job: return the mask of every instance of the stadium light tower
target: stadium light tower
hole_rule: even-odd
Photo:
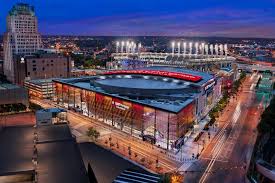
[[[224,46],[225,55],[227,58],[228,52],[228,47],[226,43]]]
[[[119,51],[119,41],[117,41],[116,44],[116,53],[120,52]]]
[[[215,44],[215,49],[214,47],[215,51],[215,54],[218,55],[219,54],[218,51],[219,51],[218,48],[218,44]]]
[[[175,46],[175,42],[173,40],[172,45],[172,53],[174,56]]]
[[[189,52],[190,56],[192,53],[192,49],[193,43],[191,41],[189,44]]]
[[[198,45],[199,45],[197,41],[195,44],[195,54],[198,55]]]
[[[180,48],[180,42],[177,43],[178,49],[178,56],[180,56],[180,51],[181,53]]]
[[[205,53],[204,49],[205,51],[205,43],[202,43],[201,46],[201,54],[204,55]]]
[[[124,44],[125,44],[123,40],[121,43],[121,53],[125,52],[124,51]]]
[[[132,42],[132,53],[135,53],[135,44],[136,46],[135,42]]]
[[[223,48],[224,48],[222,43],[219,47],[221,48],[219,48],[220,50],[220,55],[224,55],[224,51]]]
[[[126,53],[130,52],[129,51],[129,41],[127,41],[126,44]]]
[[[138,53],[142,52],[141,51],[141,48],[142,46],[140,42],[138,45]]]
[[[132,40],[129,44],[129,53],[132,53],[133,48],[133,44],[134,44]]]
[[[206,44],[204,50],[205,48],[205,52],[207,56],[209,52],[209,46],[210,45]]]
[[[133,48],[133,53],[136,53],[136,49],[137,45],[138,44],[134,43]]]
[[[183,45],[183,53],[185,56],[186,52],[186,42],[184,42]]]
[[[210,52],[212,56],[214,52],[214,48],[212,43],[210,46]]]

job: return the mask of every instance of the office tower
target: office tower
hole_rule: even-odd
[[[35,52],[42,47],[42,43],[40,34],[38,33],[37,18],[34,11],[34,7],[27,4],[19,3],[12,7],[8,14],[7,19],[7,29],[4,35],[4,73],[9,81],[16,83],[16,71],[14,62],[15,62],[14,56],[16,55],[18,58],[18,55],[23,57],[26,56],[31,55]]]

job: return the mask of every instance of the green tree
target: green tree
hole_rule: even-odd
[[[95,141],[99,138],[100,134],[95,128],[91,127],[89,127],[87,133],[86,131],[86,135],[92,139],[94,141]]]

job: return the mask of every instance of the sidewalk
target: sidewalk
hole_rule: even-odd
[[[72,115],[69,115],[70,126],[72,130],[73,135],[75,135],[78,142],[88,142],[90,141],[86,134],[89,127],[95,127],[100,134],[100,136],[97,142],[99,145],[114,152],[115,153],[119,154],[130,161],[133,161],[143,166],[148,169],[152,170],[159,173],[167,172],[172,170],[179,166],[177,162],[169,158],[165,152],[165,151],[151,145],[133,137],[131,137],[117,130],[110,127],[99,126],[95,123],[91,123],[91,119],[84,116],[78,117],[77,113]],[[158,162],[156,165],[156,160]]]
[[[181,171],[186,171],[192,164],[193,163],[199,160],[200,156],[202,153],[207,147],[211,141],[212,141],[216,134],[221,128],[222,127],[220,123],[222,123],[228,118],[228,114],[224,111],[229,111],[232,106],[232,104],[230,104],[226,106],[224,110],[216,120],[216,122],[218,125],[217,127],[211,126],[210,126],[208,130],[203,130],[205,126],[210,120],[209,116],[207,116],[197,124],[194,130],[194,131],[182,147],[181,151],[177,152],[177,157],[182,164],[179,168],[178,170]],[[197,142],[195,142],[195,138],[199,135],[200,131],[202,134]],[[230,102],[233,102],[233,99],[230,99]],[[197,159],[197,157],[198,153],[199,155]],[[209,135],[210,133],[210,137],[209,139]]]
[[[193,133],[191,135],[186,141],[181,150],[177,153],[177,157],[182,163],[178,170],[180,171],[184,171],[188,169],[194,162],[198,161],[197,155],[199,154],[200,155],[210,142],[215,135],[218,130],[218,129],[213,127],[209,127],[209,131],[203,130],[205,126],[209,121],[210,119],[208,116],[200,122],[195,128]],[[202,134],[197,142],[195,142],[195,139],[201,132]],[[209,137],[209,133],[210,135],[210,140]]]

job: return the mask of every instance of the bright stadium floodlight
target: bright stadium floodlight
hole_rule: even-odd
[[[193,43],[191,41],[189,44],[189,52],[190,56],[192,53],[192,49]]]
[[[209,45],[207,43],[204,48],[205,50],[206,55],[208,55],[209,51]]]
[[[126,53],[130,52],[129,51],[129,41],[127,41],[126,44]]]
[[[132,53],[134,53],[135,45],[135,44],[132,40],[132,42],[131,45],[132,43],[131,47],[132,51],[131,49]]]
[[[198,53],[198,45],[199,45],[197,41],[195,44],[195,50],[196,56]]]
[[[173,41],[172,44],[172,54],[174,54],[175,45],[175,41]]]
[[[204,55],[205,51],[205,45],[204,41],[201,45],[201,54]]]
[[[213,44],[210,44],[210,52],[212,56],[213,54],[214,51],[212,50],[214,49]]]
[[[223,44],[220,44],[219,48],[220,46],[219,50],[220,48],[220,55],[224,55],[224,48]]]
[[[218,55],[218,44],[215,44],[214,48],[215,50],[215,54]]]
[[[180,42],[177,43],[178,49],[178,57],[180,54]]]
[[[186,42],[184,42],[183,45],[183,53],[185,56],[186,52]]]
[[[124,51],[124,44],[125,44],[123,40],[121,43],[121,53],[125,52]]]
[[[128,52],[131,53],[132,51],[132,47],[133,45],[131,40],[128,45]]]
[[[118,53],[119,47],[119,41],[117,41],[116,44],[116,53]]]
[[[135,53],[136,45],[135,41],[134,43],[133,41],[132,49],[132,53]]]
[[[141,43],[138,43],[138,53],[142,52],[141,51],[141,47],[142,47]]]
[[[228,47],[226,43],[224,46],[225,55],[227,58],[228,52]]]

